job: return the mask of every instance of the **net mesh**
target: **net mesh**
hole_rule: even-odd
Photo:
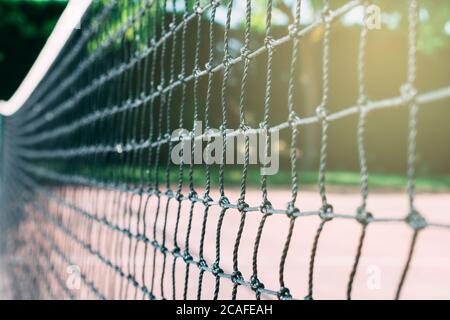
[[[415,207],[417,118],[420,106],[450,97],[449,86],[422,93],[416,90],[419,0],[403,1],[403,12],[407,18],[407,55],[407,79],[396,98],[369,100],[366,85],[366,52],[369,31],[366,22],[359,25],[357,64],[357,92],[354,106],[338,110],[330,109],[330,44],[335,23],[351,10],[371,6],[371,1],[324,1],[319,14],[309,23],[302,22],[304,1],[198,1],[159,0],[119,1],[95,1],[48,74],[19,112],[4,122],[3,216],[6,251],[16,256],[10,267],[16,294],[20,298],[181,299],[238,298],[242,289],[252,293],[252,297],[288,299],[304,297],[292,295],[289,288],[296,279],[286,278],[285,270],[295,226],[304,217],[315,216],[321,219],[313,240],[308,271],[307,299],[314,299],[315,261],[322,232],[332,220],[351,219],[360,223],[360,234],[347,284],[347,298],[351,297],[368,227],[377,222],[406,222],[414,232],[395,296],[400,297],[420,231],[426,228],[442,228],[449,231],[450,226],[426,221]],[[369,173],[365,141],[367,116],[371,111],[402,106],[408,110],[407,189],[409,208],[406,218],[378,218],[367,211]],[[357,147],[359,159],[361,195],[357,214],[336,213],[329,201],[326,182],[330,124],[352,116],[357,116]],[[270,177],[262,174],[256,196],[249,196],[250,136],[264,131],[285,133],[288,144],[289,191],[283,193],[285,208],[271,205]],[[176,165],[169,160],[174,147],[181,140],[195,144],[197,139],[244,136],[243,163],[240,167],[239,190],[233,200],[226,183],[228,168],[223,160],[219,165],[194,165],[194,147],[186,162]],[[298,193],[299,129],[313,125],[321,126],[318,187],[322,205],[315,211],[303,211]],[[315,72],[321,76],[321,97],[314,114],[303,114],[297,106],[300,84],[298,78],[303,37],[319,37],[321,68]],[[271,274],[278,275],[278,287],[265,286],[258,271],[263,237],[270,237],[265,227],[269,219],[288,219],[282,250],[274,257],[280,264]],[[232,251],[224,254],[222,232],[227,215],[239,215],[239,221],[233,230]],[[250,248],[250,271],[243,273],[241,267],[242,243]],[[195,136],[195,124],[200,121],[205,128],[220,127],[216,132]],[[249,216],[258,218],[251,222],[256,228],[251,240],[245,236]],[[279,28],[279,11],[287,7],[290,21]],[[178,128],[187,128],[189,132],[174,139],[171,133]],[[227,151],[225,143],[218,156],[225,161]],[[232,261],[231,267],[223,267],[224,256]],[[249,111],[256,102],[257,116]],[[285,62],[280,68],[280,50]]]

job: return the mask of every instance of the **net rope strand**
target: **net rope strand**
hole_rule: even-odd
[[[178,203],[176,220],[174,230],[173,245],[175,253],[179,253],[180,249],[177,238],[180,220],[181,208],[182,203],[181,198],[181,194],[183,186],[183,174],[184,172],[183,167],[184,161],[182,160],[179,165],[177,185],[176,192],[176,198],[175,198]],[[187,0],[184,3],[185,8],[184,9],[182,27],[181,59],[181,67],[180,71],[179,78],[182,78],[186,70],[186,40],[187,24],[185,19],[188,15],[188,4]],[[179,128],[183,128],[184,120],[185,101],[186,93],[186,84],[182,84],[182,100],[180,108],[179,119],[178,124]],[[176,267],[178,259],[176,256],[173,260],[172,269],[172,296],[173,300],[176,300]],[[183,160],[184,158],[183,150],[181,154]]]
[[[407,168],[408,186],[409,213],[406,219],[413,230],[413,234],[407,258],[400,278],[395,297],[396,301],[400,298],[407,275],[410,268],[418,238],[421,230],[425,228],[427,223],[419,212],[415,208],[414,202],[416,193],[416,175],[417,131],[417,118],[419,107],[416,101],[417,97],[416,81],[417,71],[417,49],[418,35],[419,13],[419,0],[409,0],[408,13],[408,66],[407,83],[401,88],[402,94],[409,109],[409,120],[408,127],[409,131],[408,138]]]
[[[290,217],[288,233],[281,256],[279,268],[279,283],[280,285],[279,298],[284,299],[291,299],[292,296],[285,284],[285,277],[284,275],[285,265],[295,225],[296,218],[294,214],[299,211],[296,207],[296,203],[298,191],[297,180],[297,127],[292,125],[291,138],[290,155],[291,177],[291,190],[292,196],[291,200],[287,205],[288,214]],[[295,6],[295,16],[293,24],[289,26],[289,32],[294,38],[293,43],[289,80],[288,91],[288,111],[289,121],[294,121],[297,117],[294,110],[294,95],[297,64],[299,52],[299,39],[294,37],[299,27],[300,27],[301,9],[301,1],[297,0]]]
[[[272,0],[267,1],[266,17],[264,42],[267,49],[267,63],[265,89],[264,110],[264,116],[263,123],[259,126],[267,130],[268,126],[270,102],[271,79],[273,51],[273,45],[271,35],[272,11]],[[258,252],[262,235],[267,218],[269,214],[268,214],[267,210],[271,208],[271,204],[268,200],[267,189],[267,177],[263,174],[261,177],[261,186],[262,198],[261,211],[264,215],[260,222],[254,246],[252,266],[253,265],[252,283],[256,294],[256,299],[260,301],[261,295],[260,289],[264,288],[264,284],[259,281],[257,272],[258,258]],[[265,156],[267,156],[270,142],[269,134],[268,136],[267,134],[265,142],[266,143]]]
[[[322,220],[316,232],[311,253],[309,268],[309,272],[308,295],[304,298],[307,300],[313,300],[313,289],[315,262],[320,236],[325,226],[325,224],[333,219],[333,208],[328,202],[326,188],[326,168],[327,162],[329,126],[328,115],[329,91],[329,57],[330,51],[331,13],[330,3],[329,0],[324,0],[324,6],[321,13],[324,25],[323,47],[322,66],[322,102],[316,110],[317,115],[321,122],[322,131],[319,167],[319,191],[322,202],[322,206],[320,210],[320,217]]]
[[[220,198],[219,202],[225,204],[229,203],[229,201],[225,194],[225,174],[226,150],[226,132],[228,123],[227,122],[227,88],[231,70],[229,46],[229,36],[231,25],[231,17],[233,6],[233,0],[228,0],[226,7],[226,17],[223,44],[224,42],[224,47],[223,62],[224,66],[222,83],[220,90],[220,102],[222,119],[220,129],[220,133],[223,140],[221,154],[221,160],[219,166],[219,188]],[[228,208],[222,208],[218,221],[216,229],[216,256],[213,268],[213,273],[216,277],[214,292],[214,300],[219,299],[221,277],[220,274],[224,272],[220,265],[221,259],[221,237],[223,222]]]
[[[204,209],[202,227],[199,252],[200,262],[201,268],[198,281],[197,300],[201,300],[202,296],[203,281],[207,266],[208,266],[204,256],[204,251],[206,231],[210,207],[210,203],[212,200],[210,196],[211,188],[211,168],[208,161],[205,165],[205,191],[202,202],[205,208]],[[220,4],[220,1],[211,0],[211,13],[208,36],[209,38],[209,45],[208,61],[206,65],[206,70],[211,70],[214,62],[214,53],[215,33],[214,26],[216,18],[216,11]],[[213,88],[213,75],[209,73],[207,77],[207,89],[204,114],[205,124],[205,129],[206,131],[210,130],[210,111]]]
[[[189,198],[194,199],[197,195],[194,184],[194,165],[196,146],[194,138],[195,138],[194,134],[199,118],[199,101],[198,92],[199,80],[197,76],[196,77],[199,67],[199,59],[201,40],[202,17],[203,9],[200,4],[200,0],[196,0],[194,7],[194,11],[197,16],[197,22],[196,43],[194,57],[194,67],[193,72],[195,76],[193,91],[194,93],[194,101],[193,124],[193,131],[191,134],[191,149],[189,171]],[[192,260],[192,257],[189,250],[190,246],[190,242],[192,223],[195,206],[195,202],[193,200],[190,206],[189,215],[189,219],[187,227],[185,243],[185,249],[183,258],[186,263],[185,272],[183,299],[187,299],[189,281],[190,267],[190,263],[187,263]]]
[[[62,106],[56,110],[49,112],[41,119],[42,124],[46,123],[50,119],[55,118],[61,114],[66,112],[75,106],[79,99],[88,94],[102,83],[121,74],[137,62],[134,58],[131,64],[124,63],[102,75],[98,79],[94,79],[83,91],[77,92],[76,96],[71,96],[68,100],[64,101]],[[130,107],[138,107],[148,100],[152,100],[162,94],[183,83],[192,81],[197,77],[202,77],[211,72],[215,73],[221,71],[224,67],[226,63],[220,63],[208,72],[206,69],[200,69],[196,75],[192,73],[166,87],[159,90],[152,91],[153,93],[144,97],[145,98],[135,101]],[[58,133],[44,132],[43,134],[47,135],[51,134],[51,136],[60,134],[59,131],[63,132],[77,130],[79,125],[83,125],[90,120],[86,118],[73,123],[74,128],[65,128],[65,126],[58,127],[54,130]],[[359,1],[352,1],[333,12],[332,19],[335,19],[354,8]],[[124,105],[118,105],[112,110],[105,110],[106,114],[89,115],[94,118],[89,121],[95,121],[100,117],[109,116],[115,113],[127,111]],[[321,26],[321,20],[316,20],[316,22],[304,29],[299,30],[296,36],[302,37],[316,28]],[[264,45],[248,54],[248,58],[253,59],[267,51],[267,46]],[[288,43],[291,39],[291,35],[287,35],[272,42],[274,48]],[[230,60],[229,62],[232,66],[243,61],[243,56],[239,56]],[[156,50],[165,42],[160,40],[152,45],[152,51]],[[30,137],[31,141],[36,142],[36,139],[42,139],[39,134],[33,131],[34,137]],[[191,14],[186,20],[187,23],[192,20],[195,14]],[[141,59],[150,53],[143,51],[146,52],[137,59]],[[36,126],[36,123],[31,123],[32,127]],[[124,28],[128,27],[125,24]]]
[[[357,102],[360,109],[357,128],[357,141],[360,172],[360,183],[361,205],[358,209],[357,216],[357,220],[362,224],[362,231],[358,243],[352,268],[350,274],[347,286],[347,299],[351,300],[353,285],[359,264],[366,235],[367,227],[373,215],[367,212],[367,201],[369,193],[368,181],[369,177],[365,144],[365,134],[367,118],[367,113],[364,105],[367,103],[367,96],[365,82],[365,55],[368,31],[367,24],[367,13],[370,2],[364,0],[363,7],[364,12],[360,35],[360,39],[358,55],[358,64],[357,68],[359,85],[358,90],[358,100]]]
[[[412,237],[394,298],[400,298],[408,278],[422,230],[432,228],[450,231],[450,224],[427,221],[416,208],[417,144],[419,109],[428,104],[450,99],[450,86],[418,92],[417,62],[419,21],[419,0],[407,0],[408,31],[407,76],[398,96],[374,100],[368,99],[367,48],[370,39],[366,16],[370,0],[349,0],[340,7],[330,8],[330,0],[324,0],[320,15],[307,25],[301,25],[304,1],[296,0],[289,7],[291,15],[287,28],[279,28],[276,13],[278,2],[266,0],[261,8],[252,1],[214,0],[111,0],[94,4],[44,80],[17,114],[4,120],[3,179],[2,198],[8,217],[13,223],[9,244],[10,253],[23,259],[10,265],[11,278],[31,280],[17,284],[16,290],[22,298],[57,299],[200,299],[238,298],[249,291],[257,299],[274,298],[290,300],[302,297],[293,287],[303,279],[307,279],[306,299],[317,298],[315,273],[320,256],[319,245],[328,223],[335,219],[360,222],[360,231],[345,293],[351,300],[361,258],[367,246],[366,235],[371,225],[385,223],[408,224],[412,230]],[[382,217],[368,212],[369,188],[369,169],[366,134],[368,113],[403,106],[408,109],[407,192],[409,211],[406,218]],[[340,212],[331,206],[326,180],[332,124],[357,115],[356,140],[360,178],[360,206],[353,212]],[[359,35],[356,66],[357,100],[355,105],[336,109],[332,106],[331,67],[333,27],[343,15],[356,8],[364,9],[363,21]],[[266,158],[273,143],[268,133],[283,133],[288,137],[289,189],[285,194],[286,207],[273,207],[269,176],[261,174],[256,203],[250,193],[251,135],[264,133]],[[323,46],[321,99],[315,114],[299,116],[298,92],[303,40],[313,34],[320,34]],[[318,185],[321,207],[307,212],[302,208],[301,183],[298,179],[300,130],[313,125],[321,126]],[[320,222],[313,239],[307,274],[287,273],[295,262],[292,250],[293,239],[304,236],[294,230],[306,217],[314,217]],[[273,271],[275,287],[266,287],[267,276],[261,270],[271,222],[284,219],[286,227]],[[222,159],[216,174],[215,167],[208,163],[197,167],[195,147],[186,155],[182,149],[180,165],[168,160],[178,142],[209,147],[217,137],[223,138],[217,156]],[[227,184],[227,138],[243,137],[243,161],[236,200]],[[262,63],[260,125],[250,112],[254,102],[250,82],[258,76],[256,70]],[[81,291],[73,291],[65,285],[68,270],[75,266],[81,283]],[[286,104],[278,106],[276,82],[282,72],[286,74]],[[225,246],[228,217],[237,215],[229,250]],[[283,70],[278,69],[279,50],[288,48],[289,60]],[[249,252],[243,250],[252,217],[255,229]],[[256,29],[258,9],[264,13],[261,30]],[[178,138],[171,135],[174,129],[190,126]],[[195,135],[199,121],[205,127],[204,134]],[[250,271],[244,269],[245,253],[250,260]],[[282,110],[286,116],[280,120],[275,115]],[[236,84],[240,94],[233,101]],[[209,130],[218,124],[220,130]]]
[[[166,135],[170,135],[171,133],[173,94],[173,90],[168,93],[166,108]],[[172,37],[172,44],[170,56],[170,71],[169,82],[173,82],[175,78],[175,58],[177,38],[176,32]],[[163,247],[166,247],[167,228],[168,220],[169,208],[172,198],[167,200],[165,208],[164,221],[162,236],[163,237],[162,244]],[[170,178],[171,168],[171,163],[172,162],[168,161],[166,167],[166,173],[165,175],[166,185],[165,187],[168,193],[174,192],[171,189],[171,182]],[[164,249],[163,256],[163,262],[161,280],[161,292],[164,293],[164,282],[166,271],[167,258],[167,254]],[[171,21],[169,25],[169,30],[173,29],[176,24],[176,11],[173,9]],[[173,148],[173,144],[169,142],[168,151],[168,156],[169,158]],[[172,5],[175,9],[176,2],[173,0]]]
[[[232,300],[236,300],[239,283],[238,280],[242,279],[242,274],[239,270],[239,249],[242,236],[245,227],[246,217],[246,213],[244,210],[248,205],[245,201],[248,170],[250,159],[250,142],[249,137],[245,135],[245,132],[247,127],[246,122],[245,111],[247,87],[249,72],[250,62],[249,58],[245,58],[241,86],[241,90],[239,104],[239,113],[240,127],[244,136],[244,162],[241,180],[240,183],[240,194],[238,202],[241,216],[233,250],[233,278],[234,282],[232,292]],[[251,26],[251,0],[246,0],[245,29],[244,44],[241,50],[244,57],[249,53]]]

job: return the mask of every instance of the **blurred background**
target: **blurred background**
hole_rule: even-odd
[[[47,0],[0,0],[0,74],[7,75],[0,77],[0,99],[6,100],[13,94],[36,58],[67,2]],[[373,2],[381,8],[382,29],[370,31],[368,36],[366,74],[368,95],[372,101],[400,96],[399,89],[406,80],[407,68],[407,1],[378,0]],[[401,107],[369,113],[366,140],[368,163],[373,185],[405,186],[408,108]],[[447,87],[450,81],[450,3],[446,1],[421,0],[417,85],[421,93]],[[448,100],[422,106],[419,113],[418,158],[419,187],[435,190],[447,189],[450,185],[450,150],[448,146],[450,134]],[[360,7],[344,15],[332,28],[330,56],[330,113],[356,105],[358,87],[357,72],[357,58],[362,11]],[[316,106],[320,103],[322,91],[322,27],[302,38],[295,101],[296,112],[301,118],[314,115]],[[356,136],[357,114],[332,123],[330,128],[329,163],[330,172],[328,179],[330,183],[357,185],[359,181],[359,172]],[[290,43],[277,49],[274,58],[274,81],[270,120],[271,127],[287,120],[287,90],[291,49]],[[258,127],[262,119],[267,58],[263,54],[251,63],[249,86],[246,102],[246,117],[252,127]],[[300,128],[298,151],[300,171],[304,183],[315,183],[320,144],[320,124]],[[233,70],[229,84],[229,126],[236,129],[239,124],[239,97],[243,66],[239,63]],[[295,0],[279,0],[275,1],[273,37],[278,39],[287,33],[287,26],[292,23]],[[230,45],[232,57],[239,56],[243,41],[245,2],[235,1]],[[251,50],[263,45],[265,26],[265,0],[254,0],[252,21]],[[215,24],[217,41],[214,60],[219,64],[223,58],[223,28],[227,9],[222,5],[218,10]],[[321,0],[304,0],[302,6],[302,24],[306,25],[318,18],[323,5]],[[220,109],[220,77],[214,80],[213,103],[210,119],[212,127],[218,128],[221,124]],[[290,130],[283,130],[280,144],[282,169],[289,170]],[[185,124],[188,130],[192,124],[193,94],[189,94],[186,100]],[[195,52],[196,34],[193,24],[187,35],[188,52]],[[204,76],[200,81],[200,103],[205,101],[207,80]],[[200,53],[201,66],[207,62],[209,45],[202,45]],[[287,176],[283,173],[269,180],[274,184],[284,184]],[[182,19],[184,1],[177,1],[177,19]],[[208,29],[205,22],[200,43],[208,43]],[[187,70],[193,70],[194,54],[189,54]],[[332,9],[341,6],[346,0],[332,0]],[[79,117],[86,111],[78,109],[68,117]],[[166,22],[170,20],[172,8],[169,2]],[[181,95],[175,95],[175,105],[181,105]],[[131,31],[128,35],[130,44],[137,34]],[[91,45],[92,51],[103,39],[97,39]],[[168,59],[166,74],[168,78],[170,64]],[[254,176],[255,183],[259,183],[259,176]],[[239,181],[239,169],[234,178]],[[179,119],[173,118],[174,128]]]
[[[3,75],[0,78],[0,100],[8,100],[18,87],[34,62],[54,27],[59,17],[66,5],[68,1],[61,1],[49,0],[45,1],[39,0],[0,0],[0,36],[2,40],[0,43],[0,73]]]

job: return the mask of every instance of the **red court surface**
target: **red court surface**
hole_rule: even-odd
[[[78,191],[76,199],[67,195],[65,201],[81,206],[76,209],[58,205],[50,201],[47,205],[48,211],[58,217],[61,224],[71,230],[78,240],[92,244],[92,249],[122,268],[124,272],[133,274],[140,285],[151,287],[153,271],[153,247],[149,244],[145,255],[145,243],[124,236],[99,223],[93,223],[78,213],[78,208],[93,213],[122,228],[129,228],[132,234],[143,233],[144,209],[145,198],[133,197],[128,199],[131,220],[124,217],[124,196],[119,203],[110,191],[101,191],[96,194],[98,201],[94,204],[92,196],[83,191]],[[408,204],[406,194],[399,193],[372,192],[369,197],[368,208],[376,218],[398,218],[398,221],[372,223],[368,227],[361,258],[354,283],[352,298],[357,299],[393,299],[407,256],[413,233],[411,227],[401,220],[408,214]],[[416,249],[401,298],[406,299],[450,299],[450,251],[448,247],[450,240],[450,193],[417,194],[416,206],[429,223],[441,224],[445,226],[430,226],[419,233]],[[347,284],[362,228],[354,219],[336,218],[326,224],[320,238],[314,271],[313,299],[345,299]],[[41,220],[39,226],[49,231],[52,241],[66,253],[73,265],[79,266],[82,273],[109,299],[143,297],[142,291],[137,290],[110,268],[65,234],[62,229]],[[310,256],[314,238],[321,220],[318,216],[297,217],[285,268],[285,284],[295,299],[302,299],[307,295]],[[276,291],[280,290],[279,277],[279,265],[289,226],[289,218],[284,215],[277,214],[267,218],[260,245],[257,262],[259,280],[269,289]],[[153,223],[158,202],[156,197],[151,197],[148,201],[145,217],[147,226],[146,237],[166,246],[171,251],[174,247],[174,232],[176,221],[178,202],[172,199],[168,204],[165,239],[163,235],[167,198],[163,196],[160,201],[160,212],[157,220],[156,239],[153,238]],[[233,250],[240,220],[240,212],[230,208],[225,214],[220,237],[220,264],[225,273],[233,273]],[[252,277],[252,259],[256,233],[262,217],[260,211],[247,214],[238,257],[238,266],[246,281]],[[174,259],[171,253],[167,253],[162,289],[163,254],[157,249],[156,253],[153,292],[156,297],[173,298],[172,268]],[[204,246],[204,257],[210,267],[216,259],[216,238],[220,207],[212,206],[209,211],[207,220]],[[344,193],[329,192],[329,203],[333,205],[336,213],[354,215],[360,203],[360,197],[357,192],[349,191]],[[196,261],[199,257],[201,233],[205,206],[198,202],[194,207],[188,250]],[[299,194],[297,205],[302,212],[315,211],[321,206],[318,192],[304,191]],[[63,281],[68,278],[67,265],[48,245],[47,241],[38,236],[33,240],[43,246]],[[181,250],[185,250],[190,207],[190,201],[183,201],[177,240]],[[175,276],[175,297],[182,300],[186,268],[183,259],[177,259]],[[199,270],[196,265],[190,265],[187,299],[197,299]],[[269,190],[269,198],[274,208],[284,209],[291,193],[281,190]],[[201,299],[212,299],[216,278],[209,272],[205,272],[202,287]],[[219,299],[230,299],[233,285],[229,279],[221,278]],[[261,191],[251,190],[247,194],[246,202],[257,207],[261,202]],[[254,299],[256,294],[249,288],[239,285],[237,299]],[[90,289],[83,285],[72,293],[78,298],[94,298]],[[66,297],[53,275],[47,275],[56,296]],[[239,197],[239,190],[227,190],[227,196],[233,204]],[[34,210],[35,218],[44,219],[40,212]],[[23,223],[22,232],[34,227]],[[276,299],[276,296],[262,295],[262,299]],[[140,224],[137,224],[137,214],[140,203]],[[212,198],[217,199],[219,195],[214,193]]]

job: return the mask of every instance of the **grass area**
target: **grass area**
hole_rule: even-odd
[[[369,187],[373,189],[384,190],[404,190],[408,182],[406,176],[378,173],[369,173]],[[137,168],[129,168],[124,171],[122,167],[105,167],[101,170],[96,169],[96,179],[107,180],[111,179],[114,173],[114,180],[126,180],[130,182],[138,182],[142,173],[144,173],[145,181],[148,181],[149,171],[143,172]],[[360,188],[360,172],[331,171],[327,171],[326,176],[326,185],[331,186],[350,188]],[[418,191],[435,192],[443,192],[450,191],[450,176],[430,177],[422,177],[418,176],[416,182]],[[290,188],[291,180],[290,172],[286,171],[281,171],[277,174],[272,176],[268,176],[268,185],[272,188]],[[226,187],[237,187],[241,184],[242,168],[226,167],[224,176]],[[312,171],[300,171],[298,174],[298,186],[312,188],[318,184],[318,172]],[[247,181],[247,185],[251,187],[259,187],[261,184],[260,170],[255,167],[249,169]],[[205,166],[196,166],[194,170],[193,178],[195,186],[204,186],[206,179]],[[212,186],[217,187],[219,183],[219,168],[213,167],[210,172]],[[171,167],[170,180],[173,184],[178,181],[179,167]],[[160,167],[158,176],[160,184],[164,184],[166,179],[166,167]],[[75,172],[84,176],[92,177],[92,170],[78,168]],[[189,183],[189,168],[187,165],[183,171],[183,178],[184,184]],[[154,180],[154,171],[151,175],[151,180]]]
[[[378,189],[400,190],[406,188],[408,180],[405,176],[387,174],[371,173],[369,176],[369,185],[371,188]],[[326,175],[326,181],[327,185],[345,187],[350,187],[359,188],[360,184],[360,174],[356,172],[328,171]],[[445,177],[417,177],[416,183],[418,190],[422,191],[437,192],[450,191],[450,176]],[[289,172],[280,172],[276,175],[268,177],[268,182],[271,187],[290,187],[291,176]],[[318,172],[298,172],[298,182],[299,186],[313,186],[318,184]],[[240,170],[235,169],[230,172],[226,173],[226,183],[230,185],[239,185],[242,173]],[[258,170],[250,170],[248,178],[248,184],[252,186],[259,186],[261,177]],[[205,178],[200,175],[195,175],[199,183]],[[216,180],[216,174],[213,173],[214,180]]]

